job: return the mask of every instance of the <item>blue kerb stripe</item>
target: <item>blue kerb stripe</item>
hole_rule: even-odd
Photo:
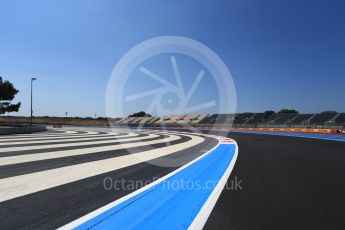
[[[234,156],[236,149],[236,145],[232,144],[220,144],[218,147],[195,163],[155,186],[131,198],[99,215],[76,228],[77,229],[132,229],[136,228],[145,229],[185,229],[189,227],[207,200],[227,169]]]

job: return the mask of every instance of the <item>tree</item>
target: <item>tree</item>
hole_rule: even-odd
[[[129,116],[130,117],[151,117],[151,115],[144,112],[145,111],[142,111],[135,113]]]
[[[21,105],[20,101],[16,104],[12,104],[11,102],[19,91],[14,87],[12,83],[6,80],[7,81],[3,81],[2,77],[0,77],[0,114],[2,114],[12,112],[18,112],[19,109]]]
[[[300,113],[296,110],[292,109],[282,109],[277,113],[282,114],[288,114],[286,113],[291,114],[296,114]]]
[[[276,111],[270,110],[266,111],[265,111],[263,115],[263,119],[264,119],[276,113],[274,112]]]
[[[321,114],[335,114],[338,112],[334,111],[325,111],[321,112]]]

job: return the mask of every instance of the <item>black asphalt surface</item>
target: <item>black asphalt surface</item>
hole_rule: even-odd
[[[289,137],[233,133],[228,136],[236,140],[239,146],[239,156],[228,183],[230,189],[224,190],[207,222],[205,229],[339,229],[345,229],[345,143],[330,141]],[[239,184],[243,190],[234,190],[230,183],[236,179],[243,181]]]
[[[206,224],[205,229],[345,229],[345,143],[339,142],[302,138],[251,134],[232,133],[227,136],[235,139],[239,146],[239,155],[234,169],[228,181],[228,186],[234,181],[240,181],[240,187],[236,190],[231,187],[222,193]],[[155,160],[135,165],[118,170],[71,183],[0,203],[0,229],[53,229],[70,222],[115,200],[134,191],[130,190],[104,190],[104,178],[109,177],[114,180],[136,181],[141,180],[153,181],[176,169],[175,167],[163,167],[155,166]],[[122,151],[114,151],[95,155],[78,156],[62,159],[55,159],[0,167],[2,177],[12,176],[74,164],[101,159],[129,153]],[[163,160],[170,163],[175,162],[183,164],[199,156],[216,144],[213,140],[207,138],[203,143],[191,148],[170,155]],[[189,138],[183,138],[176,143],[187,141]]]
[[[102,151],[97,153],[84,154],[71,157],[64,157],[51,159],[32,162],[23,163],[11,165],[0,166],[0,179],[10,177],[36,172],[48,170],[63,167],[90,162],[94,161],[107,159],[126,155],[136,153],[143,151],[147,151],[151,150],[155,148],[160,148],[165,146],[165,143],[158,144],[154,144],[149,146],[143,146],[139,148],[133,147],[135,148],[122,149],[106,151]],[[180,140],[171,141],[172,145],[184,142],[192,139],[183,135]],[[157,138],[152,139],[157,140],[163,139],[164,135],[161,135]],[[135,143],[140,141],[133,141],[130,143]],[[151,141],[151,139],[147,139],[147,141]],[[57,148],[52,150],[58,150]]]
[[[76,146],[58,147],[59,148],[54,147],[41,149],[28,150],[10,151],[3,153],[0,154],[1,157],[11,156],[24,155],[30,154],[43,153],[51,151],[56,151],[83,149],[87,148],[100,147],[110,146],[115,145],[119,145],[122,143],[139,143],[143,141],[141,140],[129,140],[120,142],[120,140],[125,138],[110,138],[105,141],[109,141],[113,140],[114,142],[105,143],[101,144],[88,144]],[[157,135],[157,137],[154,137],[145,139],[145,141],[163,140],[166,136],[164,135]],[[34,146],[47,145],[47,143],[43,143],[38,144],[30,144],[30,146]],[[142,137],[146,137],[147,135],[142,134],[134,137],[132,138]],[[74,142],[72,142],[61,142],[57,144],[71,144]],[[17,145],[15,146],[11,146],[14,147],[24,147],[21,145]],[[8,145],[4,145],[0,147],[3,148],[8,147]],[[48,143],[49,145],[53,145],[55,143]],[[98,139],[95,141],[104,141]],[[78,142],[73,143],[78,143],[79,141]]]
[[[157,166],[165,163],[171,165],[179,164],[183,165],[203,154],[218,143],[214,138],[206,138],[203,142],[199,144],[181,151],[143,163],[106,173],[45,190],[0,203],[0,229],[55,229],[81,217],[116,200],[144,186],[141,182],[150,183],[171,172],[177,169],[177,167],[165,167]],[[0,171],[5,177],[24,174],[25,173],[50,169],[58,167],[92,161],[116,156],[129,154],[129,151],[123,149],[118,151],[109,151],[87,156],[76,156],[36,162],[32,162],[8,166],[4,166],[0,167]],[[104,178],[110,178],[110,181],[119,181],[124,180],[128,182],[124,186],[128,189],[104,189],[110,187],[111,183]],[[164,144],[157,144],[131,151],[142,151],[166,146]],[[191,139],[186,136],[181,136],[181,139],[169,143],[172,145],[185,142]],[[133,183],[137,181],[141,181],[133,187]]]

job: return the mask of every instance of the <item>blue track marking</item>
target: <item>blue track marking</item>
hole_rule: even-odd
[[[187,229],[192,223],[224,174],[228,168],[234,157],[237,150],[236,143],[230,144],[220,144],[214,149],[194,163],[158,184],[136,195],[104,212],[75,228],[76,229],[134,229],[138,228],[143,229]]]

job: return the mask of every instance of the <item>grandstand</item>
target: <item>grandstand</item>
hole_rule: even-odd
[[[337,113],[333,112],[329,112],[325,113],[317,114],[315,116],[310,119],[309,124],[312,125],[318,125],[328,123],[326,122],[332,123],[334,118],[336,117]]]
[[[276,124],[285,124],[290,122],[296,118],[297,118],[298,114],[291,113],[289,114],[279,114],[279,117],[273,122]]]
[[[182,118],[176,121],[178,122],[175,123],[184,124],[197,124],[201,122],[203,120],[209,115],[206,114],[194,114],[190,115],[187,115]]]
[[[264,123],[273,124],[275,121],[276,120],[279,118],[280,114],[275,114],[268,116],[262,119],[262,123]]]
[[[217,114],[213,114],[215,115],[212,115],[205,119],[206,120],[202,123],[207,124],[214,124],[216,122]]]
[[[205,119],[203,123],[206,124],[219,124],[232,123],[235,117],[235,114],[215,114]]]
[[[119,125],[125,125],[134,126],[139,125],[154,126],[165,125],[169,126],[176,125],[219,125],[233,125],[236,127],[282,127],[286,126],[289,127],[326,127],[324,128],[335,127],[340,128],[345,126],[345,113],[328,112],[317,114],[308,114],[286,113],[276,113],[268,116],[266,113],[246,113],[232,114],[215,114],[211,115],[203,114],[185,114],[171,115],[160,118],[156,117],[133,117],[123,118],[116,122]]]
[[[198,114],[198,116],[196,118],[192,119],[190,123],[193,124],[199,124],[203,122],[208,116],[207,114]]]
[[[184,114],[182,115],[172,115],[166,116],[162,118],[154,117],[130,117],[121,119],[116,123],[119,125],[139,125],[137,124],[143,125],[147,124],[147,125],[151,124],[151,125],[155,124],[157,125],[164,124],[168,125],[177,124],[197,124],[201,123],[204,119],[208,117],[208,115],[206,114]]]
[[[264,113],[257,113],[253,115],[246,123],[247,124],[257,124],[263,121],[264,117]]]
[[[139,123],[142,124],[151,124],[159,120],[159,118],[157,117],[146,117]]]
[[[154,122],[156,124],[166,123],[171,119],[169,118],[173,117],[173,115],[168,115],[170,116],[166,116],[161,118]]]
[[[298,114],[294,119],[290,121],[290,124],[301,125],[302,125],[306,122],[310,120],[314,115],[315,114]]]
[[[164,123],[169,124],[175,124],[179,121],[183,120],[187,115],[175,115],[171,116],[167,119],[164,120]]]
[[[284,125],[288,123],[289,123],[295,119],[299,116],[297,113],[276,113],[278,114],[274,114],[263,119],[260,123],[276,125]]]
[[[240,114],[236,114],[234,121],[234,124],[242,125],[249,121],[255,114],[253,113],[244,113]]]
[[[116,122],[118,124],[127,124],[132,121],[136,119],[135,117],[126,117],[128,118],[124,118]]]
[[[137,117],[139,118],[132,119],[132,120],[127,123],[131,124],[137,124],[146,117]]]
[[[123,118],[114,123],[118,125],[128,125],[145,124],[149,124],[153,123],[158,120],[160,119],[156,117],[126,117],[128,118]]]
[[[345,125],[345,113],[341,113],[334,119],[334,123],[340,125]]]

